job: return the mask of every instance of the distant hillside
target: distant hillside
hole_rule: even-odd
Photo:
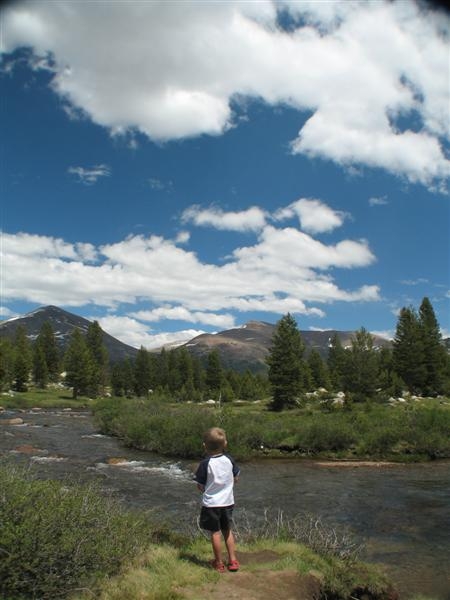
[[[224,367],[241,371],[248,369],[254,372],[262,372],[266,370],[265,362],[276,325],[259,321],[251,321],[243,326],[213,334],[203,334],[182,345],[193,355],[205,360],[211,350],[217,349]],[[23,324],[30,340],[35,340],[44,322],[50,322],[61,349],[64,350],[74,328],[80,329],[85,334],[91,321],[54,306],[46,306],[33,311],[21,317],[11,319],[0,323],[0,336],[13,337],[18,326]],[[348,347],[355,332],[347,331],[327,330],[329,331],[300,331],[308,352],[315,347],[325,359],[327,355],[331,338],[337,333],[343,346]],[[104,342],[112,362],[135,357],[138,350],[119,341],[104,331]],[[385,338],[374,336],[376,345],[380,347],[391,345]]]
[[[18,327],[24,326],[28,337],[33,342],[38,335],[42,326],[45,322],[49,322],[52,327],[59,346],[63,352],[75,327],[78,328],[81,332],[86,333],[91,321],[64,310],[55,306],[45,306],[37,309],[20,317],[7,320],[0,323],[0,336],[5,337],[13,338]],[[103,341],[108,351],[109,357],[111,362],[119,361],[128,357],[133,358],[137,353],[137,349],[127,345],[105,332],[103,332]]]
[[[214,334],[203,334],[192,339],[184,345],[192,354],[201,358],[205,358],[211,350],[216,349],[219,353],[223,367],[243,371],[248,368],[253,371],[266,371],[266,365],[265,361],[270,347],[273,334],[276,326],[267,322],[251,321],[242,327],[229,330]],[[306,353],[315,348],[325,359],[327,355],[331,339],[337,334],[344,348],[350,346],[354,331],[346,331],[329,330],[325,331],[301,331],[301,335],[306,347]],[[375,335],[375,345],[379,347],[390,346],[390,341]]]

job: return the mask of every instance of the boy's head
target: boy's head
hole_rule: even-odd
[[[226,448],[227,442],[225,431],[222,428],[214,427],[209,429],[204,433],[203,437],[203,441],[206,451],[210,454],[221,452]]]

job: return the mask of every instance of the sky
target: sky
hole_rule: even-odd
[[[425,295],[432,302],[443,336],[450,336],[450,216],[448,183],[450,172],[450,16],[433,4],[417,4],[411,0],[386,1],[136,1],[96,2],[32,0],[5,3],[0,10],[0,71],[1,319],[8,319],[50,304],[98,321],[106,332],[133,346],[150,348],[240,326],[253,319],[274,323],[290,311],[301,330],[366,330],[392,338],[402,306],[418,308]]]

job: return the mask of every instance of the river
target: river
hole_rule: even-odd
[[[360,466],[350,467],[297,459],[265,459],[242,463],[242,477],[236,488],[236,518],[238,526],[240,513],[256,519],[261,517],[267,508],[275,514],[281,508],[287,516],[307,512],[321,517],[326,523],[348,529],[364,546],[361,559],[381,565],[399,589],[402,600],[421,594],[437,600],[450,600],[450,461],[409,465]],[[2,414],[2,418],[22,417],[24,425],[1,425],[0,430],[0,454],[31,465],[31,469],[41,477],[60,479],[70,476],[80,480],[99,480],[104,491],[119,497],[129,506],[156,510],[178,522],[183,519],[192,521],[198,510],[199,496],[192,479],[192,463],[183,460],[169,459],[150,453],[126,448],[115,438],[98,434],[89,412],[63,410],[21,412],[9,411]],[[120,465],[108,464],[110,458],[125,459]]]

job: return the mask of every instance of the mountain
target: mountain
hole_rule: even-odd
[[[86,333],[91,321],[64,310],[55,306],[45,306],[37,309],[21,317],[17,317],[4,321],[0,323],[0,336],[5,337],[13,338],[18,327],[23,326],[27,333],[28,338],[33,342],[38,335],[42,326],[45,322],[49,322],[53,328],[59,347],[64,350],[70,338],[72,331],[77,327],[82,333]],[[103,342],[108,351],[109,357],[111,362],[119,361],[128,357],[133,359],[137,353],[137,349],[127,345],[105,332],[103,332]]]
[[[183,345],[192,354],[204,360],[211,350],[217,350],[220,356],[223,367],[243,371],[247,369],[261,372],[267,370],[265,362],[276,326],[269,323],[257,321],[251,321],[242,327],[229,330],[214,334],[201,334]],[[330,342],[334,335],[337,334],[344,348],[350,346],[354,331],[346,331],[329,330],[325,331],[300,331],[301,335],[306,347],[306,354],[314,348],[322,355],[326,359]],[[373,336],[377,347],[390,346],[390,342],[379,336]]]
[[[213,349],[217,349],[224,367],[242,372],[247,368],[254,372],[262,372],[266,370],[265,362],[276,325],[259,321],[251,321],[243,326],[213,334],[203,334],[178,347],[185,347],[191,354],[204,360]],[[84,318],[54,306],[45,306],[37,309],[21,317],[14,318],[0,323],[0,336],[13,337],[18,326],[24,326],[30,340],[35,340],[44,322],[50,322],[61,349],[65,348],[74,328],[78,328],[85,334],[91,322]],[[347,331],[327,330],[329,331],[300,331],[305,344],[307,353],[315,347],[325,359],[331,339],[337,333],[343,346],[348,347],[355,332]],[[128,357],[135,358],[138,349],[127,345],[105,332],[103,332],[103,341],[108,351],[111,362],[119,361]],[[391,342],[374,335],[376,347],[389,346]]]

